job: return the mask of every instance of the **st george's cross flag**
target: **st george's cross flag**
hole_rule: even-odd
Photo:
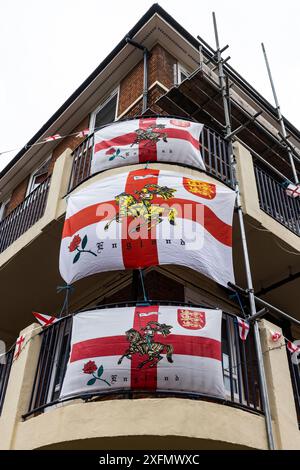
[[[298,352],[296,353],[300,352],[300,346],[298,345],[297,345],[291,341],[287,341],[286,345],[288,350],[293,354],[293,353]]]
[[[224,398],[225,393],[222,372],[221,327],[222,312],[218,310],[189,307],[163,306],[158,305],[95,310],[79,313],[73,317],[73,322],[70,354],[61,392],[60,399],[80,394],[89,394],[119,390],[168,391],[198,393]]]
[[[59,320],[58,319],[58,318],[49,315],[38,313],[40,312],[35,312],[33,311],[32,313],[33,315],[36,319],[42,326],[42,327],[46,327],[49,326]]]
[[[239,333],[240,338],[242,341],[246,341],[247,337],[249,332],[250,326],[248,322],[237,317]]]
[[[290,183],[286,185],[286,194],[290,197],[294,198],[298,198],[300,195],[300,184],[296,184]]]
[[[93,153],[91,167],[91,174],[111,168],[140,163],[153,162],[170,162],[193,166],[199,169],[206,170],[201,154],[199,139],[203,126],[202,124],[181,119],[163,118],[144,118],[142,119],[136,119],[119,122],[115,122],[95,132]]]
[[[221,184],[212,183],[203,179],[183,177],[180,173],[154,169],[139,169],[103,179],[73,194],[69,197],[60,250],[60,272],[63,278],[68,284],[92,274],[107,271],[142,268],[165,264],[183,265],[200,272],[226,287],[228,281],[234,282],[232,258],[232,222],[235,196],[235,192]]]

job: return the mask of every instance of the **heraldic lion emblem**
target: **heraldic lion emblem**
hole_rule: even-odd
[[[164,336],[170,335],[171,325],[161,324],[155,321],[149,321],[146,326],[139,331],[133,328],[130,329],[125,332],[126,337],[130,344],[129,348],[125,352],[118,361],[119,365],[125,357],[131,360],[133,354],[146,355],[149,357],[141,362],[138,366],[139,369],[148,363],[150,363],[149,367],[153,367],[157,365],[157,363],[163,359],[162,353],[166,355],[168,362],[172,363],[173,346],[170,344],[165,344],[154,341],[154,336],[156,333],[160,333]]]
[[[116,204],[119,212],[105,225],[104,229],[106,232],[113,221],[120,223],[129,215],[135,219],[141,219],[141,223],[139,225],[130,231],[133,232],[138,232],[145,225],[149,231],[153,227],[162,222],[162,216],[166,215],[170,224],[175,226],[175,218],[177,214],[176,209],[172,208],[162,207],[158,204],[154,204],[152,201],[154,196],[159,197],[165,200],[169,200],[173,197],[176,190],[165,186],[160,186],[156,184],[147,184],[140,190],[135,192],[135,196],[125,192],[118,194],[115,198]]]

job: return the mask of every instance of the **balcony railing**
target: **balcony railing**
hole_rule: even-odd
[[[9,376],[14,354],[14,349],[13,349],[9,351],[6,354],[0,358],[0,416],[1,414],[4,402]]]
[[[257,360],[252,330],[249,333],[246,342],[240,340],[236,318],[229,314],[223,314],[222,333],[222,349],[224,382],[227,396],[225,400],[196,394],[168,392],[158,393],[143,391],[121,391],[113,392],[93,391],[92,395],[76,395],[70,399],[79,398],[86,400],[94,396],[104,399],[117,398],[123,399],[136,398],[140,396],[154,397],[179,396],[183,398],[190,398],[216,402],[244,409],[253,412],[262,413],[260,385],[257,370]],[[42,344],[28,412],[23,418],[43,412],[47,408],[60,403],[59,397],[69,356],[72,325],[72,316],[68,316],[55,323],[42,332]],[[110,305],[105,305],[96,308],[105,308],[136,305],[135,302]],[[163,304],[160,302],[152,301],[153,304]],[[162,302],[168,305],[174,302]]]
[[[269,215],[297,235],[300,236],[300,198],[292,198],[286,194],[285,190],[279,182],[269,174],[256,165],[254,165],[259,198],[260,208]]]
[[[224,139],[215,132],[204,126],[203,130],[200,137],[200,143],[201,153],[208,173],[228,185],[232,186],[232,174],[228,152],[227,148],[227,144]],[[90,176],[90,170],[94,139],[94,135],[92,134],[77,147],[73,152],[73,163],[69,186],[69,192]]]
[[[42,183],[29,195],[7,216],[0,222],[0,254],[17,239],[23,234],[43,216],[47,200],[51,177],[50,176]]]

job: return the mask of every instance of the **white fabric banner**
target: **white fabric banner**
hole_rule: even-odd
[[[95,132],[93,154],[91,166],[91,174],[111,168],[140,163],[151,162],[172,162],[192,166],[205,171],[205,166],[202,160],[199,140],[203,125],[198,123],[187,121],[182,119],[162,118],[145,118],[113,123]]]
[[[134,307],[93,310],[75,315],[73,321],[70,355],[60,397],[64,398],[75,395],[89,393],[107,392],[118,390],[172,391],[205,394],[224,398],[225,394],[222,369],[221,332],[222,311],[216,310],[190,307],[164,306],[152,306],[140,307]]]
[[[214,184],[203,179],[183,177],[180,173],[153,169],[139,169],[106,178],[79,191],[69,197],[60,253],[60,273],[68,284],[92,274],[105,271],[144,268],[148,266],[167,264],[177,264],[187,266],[227,287],[227,281],[234,282],[232,259],[232,222],[235,196],[235,192],[221,184]]]

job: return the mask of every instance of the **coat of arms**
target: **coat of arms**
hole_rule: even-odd
[[[204,198],[207,199],[211,199],[215,198],[216,194],[216,185],[204,181],[196,180],[184,177],[183,180],[183,185],[186,190],[191,193]]]
[[[186,309],[178,309],[177,312],[177,318],[179,325],[186,329],[195,330],[202,329],[206,324],[206,319],[205,312]]]
[[[151,368],[157,365],[157,363],[163,359],[162,353],[166,355],[168,362],[172,363],[173,346],[170,344],[164,344],[154,340],[155,334],[159,333],[165,336],[169,335],[172,327],[171,325],[162,324],[155,321],[149,321],[144,328],[139,331],[133,328],[131,328],[125,332],[126,337],[130,344],[128,348],[118,361],[119,365],[125,357],[131,360],[133,354],[146,355],[147,359],[143,360],[138,366],[139,369],[148,363]]]

